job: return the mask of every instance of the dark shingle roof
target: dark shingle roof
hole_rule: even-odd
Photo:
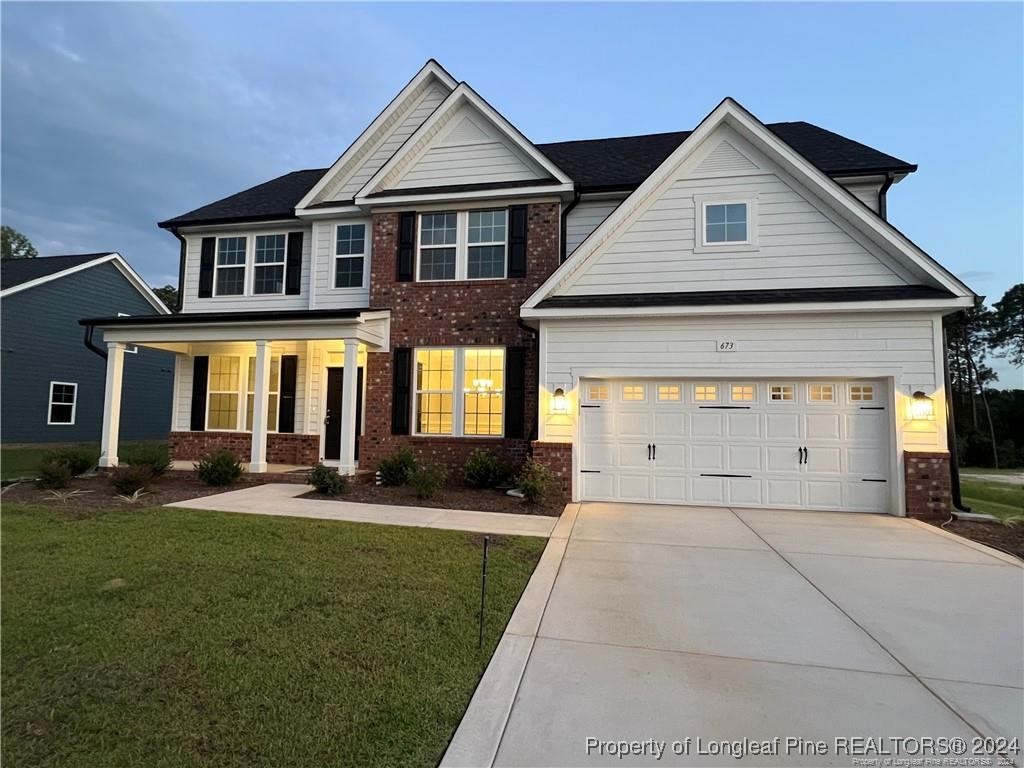
[[[78,266],[108,256],[110,252],[53,256],[24,259],[6,260],[0,263],[0,290],[4,290]]]
[[[631,190],[644,181],[692,132],[684,131],[636,136],[560,142],[537,145],[538,149],[579,185],[582,191],[615,190]],[[328,169],[310,169],[292,172],[160,223],[160,227],[278,219],[294,216],[294,208]],[[769,129],[823,172],[832,176],[861,175],[873,172],[913,173],[917,166],[806,122],[768,124]]]

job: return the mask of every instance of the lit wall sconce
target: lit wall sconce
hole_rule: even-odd
[[[911,420],[920,421],[930,421],[935,419],[934,410],[934,400],[922,391],[915,391],[911,396],[909,408],[909,415]]]
[[[567,398],[563,389],[559,387],[554,390],[551,408],[553,414],[566,414],[568,411],[568,403]]]

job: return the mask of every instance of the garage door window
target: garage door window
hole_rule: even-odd
[[[853,402],[857,402],[874,401],[874,387],[871,385],[850,385],[850,400]]]
[[[770,396],[770,400],[774,402],[792,402],[795,398],[795,389],[793,385],[770,385],[769,390]]]
[[[623,385],[622,390],[622,399],[625,401],[645,401],[645,385]]]
[[[835,401],[835,390],[834,385],[828,384],[811,384],[809,387],[809,401],[819,403],[831,403]]]
[[[604,402],[609,400],[609,389],[608,385],[602,385],[592,384],[587,386],[586,395],[588,401],[597,402]]]
[[[657,396],[658,401],[665,402],[677,402],[681,400],[681,387],[678,385],[658,385]]]
[[[731,386],[731,400],[734,402],[754,402],[756,398],[755,394],[756,390],[755,385],[749,384],[735,384]]]
[[[717,385],[709,384],[697,384],[694,389],[694,400],[700,402],[717,402],[718,398],[717,389]]]

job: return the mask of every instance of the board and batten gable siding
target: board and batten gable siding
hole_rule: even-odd
[[[621,202],[623,198],[598,200],[582,200],[567,213],[565,223],[565,256],[570,255]]]
[[[637,317],[541,321],[540,326],[541,383],[550,392],[561,386],[568,394],[576,391],[581,378],[674,378],[816,380],[852,378],[891,378],[900,403],[916,389],[936,394],[936,420],[927,422],[908,422],[897,407],[896,422],[903,448],[914,450],[945,450],[941,318],[939,314],[913,313],[825,314],[698,317]],[[540,440],[571,443],[576,427],[575,416],[555,415],[545,408]],[[731,340],[734,351],[718,352],[718,343]]]
[[[109,261],[10,295],[2,301],[2,362],[0,366],[0,396],[3,417],[0,423],[0,438],[5,443],[68,442],[92,442],[100,439],[105,383],[105,360],[84,345],[84,328],[78,324],[81,318],[155,314],[154,308],[113,264]],[[124,440],[163,439],[167,434],[171,420],[173,356],[168,353],[140,348],[136,354],[125,354],[120,438]],[[47,425],[50,381],[78,383],[74,425]],[[96,334],[95,342],[102,347],[101,333]]]
[[[214,312],[288,310],[309,309],[312,231],[309,225],[296,222],[292,224],[232,231],[186,233],[186,258],[181,312]],[[255,237],[259,235],[286,234],[303,230],[302,270],[299,294],[251,295],[254,261],[253,250]],[[202,238],[207,237],[233,237],[246,236],[248,253],[245,291],[250,295],[198,298]]]
[[[369,306],[369,283],[371,263],[372,224],[371,218],[352,218],[354,219],[314,221],[312,230],[313,244],[313,294],[309,307],[317,309],[335,309],[364,308]],[[365,224],[365,251],[363,269],[363,285],[358,288],[334,288],[336,241],[336,227],[341,224],[351,224],[360,223]]]
[[[642,202],[637,210],[612,233],[604,233],[591,260],[556,288],[559,295],[737,290],[843,286],[884,286],[918,282],[815,196],[729,128],[723,125],[710,135],[701,147]],[[698,209],[702,195],[720,195],[734,200],[755,199],[756,249],[748,247],[701,249]]]

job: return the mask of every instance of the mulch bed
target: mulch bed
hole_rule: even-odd
[[[298,498],[328,500],[448,509],[550,516],[559,516],[564,508],[564,501],[550,500],[534,505],[530,504],[519,498],[508,496],[503,490],[479,489],[456,485],[446,486],[437,497],[425,500],[417,498],[413,491],[405,487],[378,486],[371,484],[350,484],[346,493],[336,497],[327,496],[311,491]]]
[[[59,507],[92,508],[111,508],[135,506],[148,507],[196,498],[263,484],[269,481],[244,475],[235,483],[229,486],[217,487],[206,486],[199,481],[195,474],[187,472],[174,472],[152,480],[147,493],[134,503],[121,499],[106,477],[98,476],[74,478],[66,489],[61,489],[58,493],[79,490],[87,492],[75,495],[64,502],[57,498],[50,490],[40,489],[30,482],[22,482],[5,488],[2,495],[2,502],[33,504]]]
[[[943,529],[986,545],[991,546],[1024,559],[1024,526],[1010,526],[997,522],[985,522],[961,520],[955,520],[947,525],[939,525]]]

